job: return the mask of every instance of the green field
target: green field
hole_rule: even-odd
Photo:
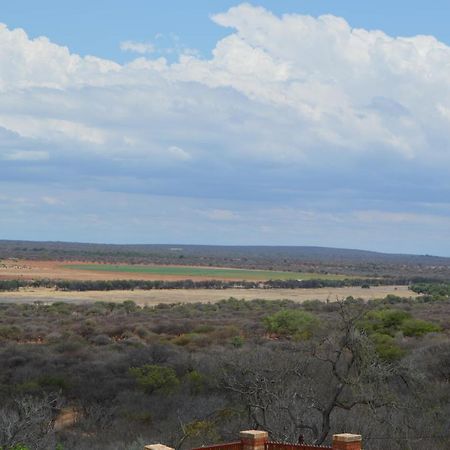
[[[296,280],[323,279],[338,280],[348,278],[347,276],[341,275],[313,273],[288,272],[284,271],[257,270],[224,268],[195,267],[181,266],[154,266],[132,265],[89,264],[72,264],[70,265],[65,265],[66,268],[80,270],[107,272],[130,273],[139,273],[151,275],[170,276],[177,276],[186,279],[192,277],[205,277],[217,279],[256,280],[288,280],[292,279]]]

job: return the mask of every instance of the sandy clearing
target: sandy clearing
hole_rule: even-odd
[[[0,292],[0,303],[31,303],[36,301],[49,302],[61,301],[79,303],[85,302],[106,301],[119,302],[127,300],[131,300],[140,305],[155,305],[161,303],[175,303],[214,302],[232,297],[245,300],[260,299],[272,300],[287,299],[299,302],[314,299],[322,301],[334,301],[351,296],[365,299],[382,298],[390,294],[407,297],[416,296],[405,286],[380,286],[367,289],[356,287],[307,289],[273,289],[269,290],[259,289],[237,289],[215,290],[198,289],[186,290],[182,289],[164,290],[104,291],[66,292],[43,288],[34,289],[30,288],[25,288],[15,292]]]

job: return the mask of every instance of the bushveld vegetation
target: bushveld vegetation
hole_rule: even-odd
[[[363,433],[366,449],[398,450],[431,448],[441,450],[449,448],[450,377],[449,300],[439,295],[413,300],[393,296],[367,303],[351,298],[336,303],[275,301],[241,301],[233,298],[213,304],[176,304],[142,308],[131,302],[82,304],[0,304],[0,449],[114,449],[141,450],[144,443],[162,442],[184,450],[199,445],[235,439],[238,430],[257,427],[267,429],[274,438],[296,442],[300,433],[310,442],[327,443],[333,430]]]

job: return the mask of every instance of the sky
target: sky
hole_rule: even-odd
[[[450,1],[389,1],[317,0],[240,2],[236,1],[91,1],[17,0],[2,4],[0,12],[0,238],[115,243],[176,243],[240,245],[313,245],[450,256]]]

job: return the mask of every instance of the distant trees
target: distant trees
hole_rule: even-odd
[[[16,291],[21,287],[46,288],[53,288],[64,291],[91,291],[130,290],[139,289],[143,290],[164,289],[229,289],[233,288],[252,289],[295,289],[299,288],[306,289],[360,286],[366,288],[371,286],[392,285],[408,285],[417,281],[423,281],[423,278],[389,277],[391,278],[365,278],[331,279],[289,280],[249,281],[244,280],[238,281],[212,280],[193,281],[189,279],[168,281],[160,280],[71,280],[49,279],[23,280],[0,280],[0,291]],[[423,283],[412,285],[414,292],[435,295],[449,296],[449,288],[446,284]]]
[[[411,290],[417,293],[422,294],[433,297],[435,299],[446,299],[450,297],[450,283],[442,283],[437,282],[433,283],[416,283],[411,286]]]

